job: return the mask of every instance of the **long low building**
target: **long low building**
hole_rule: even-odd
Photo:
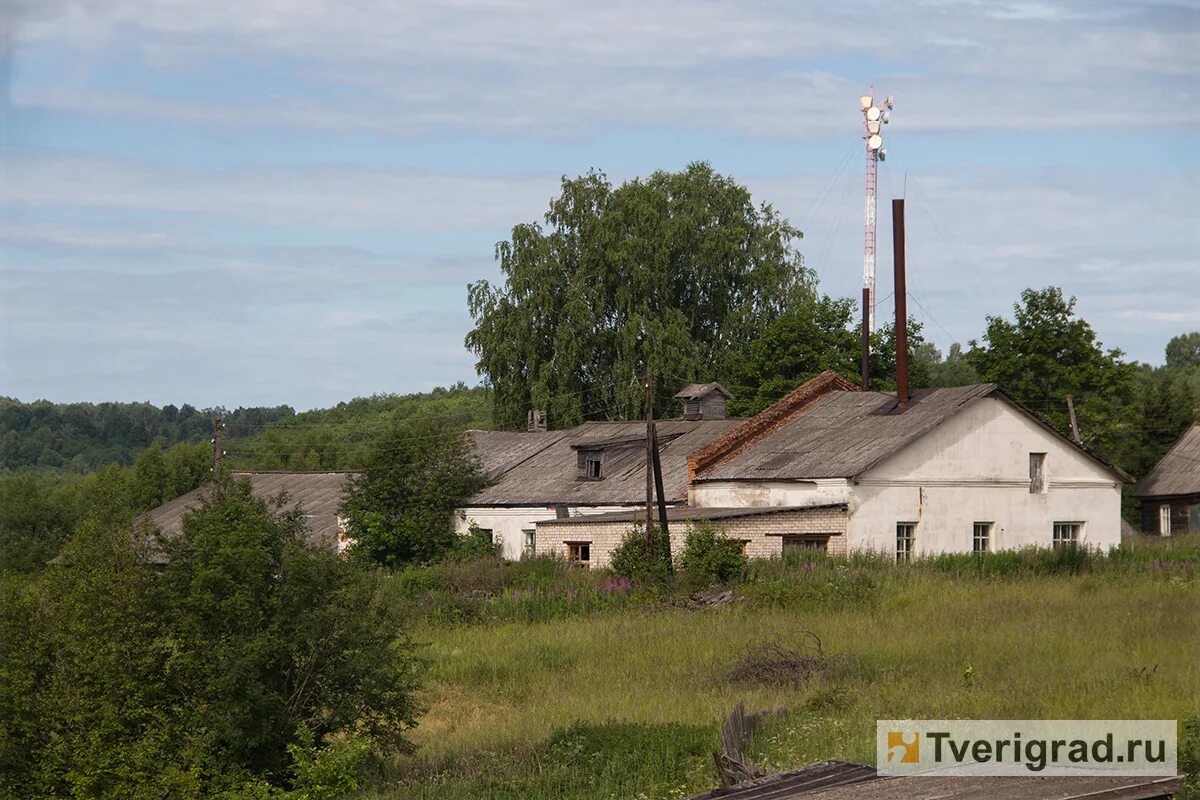
[[[690,455],[686,510],[673,510],[672,537],[679,543],[689,527],[704,519],[741,542],[749,555],[778,555],[790,549],[809,548],[835,552],[870,551],[891,554],[898,560],[943,553],[981,552],[1035,546],[1089,546],[1105,549],[1119,544],[1121,489],[1129,477],[1095,453],[1069,439],[991,384],[917,391],[904,404],[892,393],[864,392],[831,371],[809,381],[755,417],[738,424]],[[614,547],[645,514],[641,512],[602,515],[588,520],[555,519],[536,523],[536,553],[558,554],[584,564],[606,565]]]
[[[470,500],[457,517],[458,530],[463,533],[473,526],[489,533],[509,559],[547,550],[536,542],[539,522],[602,515],[644,507],[646,479],[645,422],[641,421],[590,422],[565,430],[512,432],[468,431],[468,440],[490,484]],[[689,457],[743,422],[725,417],[725,401],[731,395],[717,383],[690,385],[676,396],[683,402],[684,418],[663,420],[656,423],[666,502],[670,507],[688,504]]]

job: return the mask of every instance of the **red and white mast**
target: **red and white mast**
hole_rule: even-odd
[[[874,331],[875,282],[876,264],[876,217],[877,195],[877,163],[886,158],[886,150],[882,147],[881,126],[890,122],[890,111],[893,107],[893,97],[889,96],[877,105],[873,99],[873,85],[867,95],[859,97],[864,118],[866,149],[866,189],[865,212],[864,272],[867,308],[867,334]]]

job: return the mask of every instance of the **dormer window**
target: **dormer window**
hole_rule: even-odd
[[[602,458],[603,450],[579,450],[578,457],[579,479],[584,480],[601,480],[603,477]]]

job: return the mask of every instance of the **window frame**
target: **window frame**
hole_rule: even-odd
[[[1052,535],[1051,544],[1053,549],[1059,549],[1067,547],[1078,547],[1081,543],[1084,523],[1079,521],[1054,521],[1052,529]],[[1071,538],[1066,538],[1060,535],[1060,531],[1070,529],[1071,533]]]
[[[972,553],[984,553],[991,552],[992,548],[992,532],[994,528],[994,522],[986,521],[977,521],[973,523],[972,538]],[[982,541],[983,547],[979,546]]]
[[[1159,504],[1159,535],[1168,537],[1172,535],[1171,507],[1170,503]]]
[[[792,552],[811,552],[828,553],[828,544],[832,534],[826,533],[786,533],[781,535],[781,554]]]
[[[603,451],[599,450],[589,450],[585,451],[584,464],[584,480],[603,480]]]
[[[522,557],[533,557],[536,553],[536,528],[522,528]]]
[[[591,563],[590,556],[590,549],[591,541],[571,541],[564,542],[567,552],[567,558],[572,566],[583,567],[589,567]],[[575,557],[578,551],[579,557]]]
[[[915,551],[917,522],[897,522],[895,528],[895,547],[896,563],[906,563],[910,562]],[[903,535],[902,529],[907,529]],[[903,541],[904,547],[900,546]]]

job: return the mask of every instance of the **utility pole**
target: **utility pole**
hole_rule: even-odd
[[[657,500],[660,527],[669,547],[669,533],[667,509],[663,485],[662,471],[656,427],[652,427],[652,450],[654,481]]]
[[[867,296],[867,330],[868,336],[874,329],[875,277],[876,267],[876,232],[877,172],[878,162],[887,159],[881,136],[881,126],[889,123],[894,102],[891,95],[877,105],[874,100],[872,86],[867,94],[859,97],[864,118],[866,149],[865,224],[864,249],[864,290]]]
[[[1081,443],[1081,439],[1078,426],[1072,395],[1066,395],[1066,401],[1069,414],[1073,440],[1078,444]]]
[[[214,432],[213,443],[214,447],[213,456],[213,471],[214,475],[219,475],[221,471],[223,453],[222,442],[223,420],[220,416],[214,417]]]
[[[905,259],[905,236],[904,199],[892,199],[893,234],[895,319],[897,397],[900,404],[905,405],[909,402],[907,323]]]
[[[653,387],[653,376],[652,369],[647,365],[645,385],[646,425],[646,486],[645,511],[646,545],[648,550],[652,548],[652,543],[654,476],[653,472],[654,452]]]

